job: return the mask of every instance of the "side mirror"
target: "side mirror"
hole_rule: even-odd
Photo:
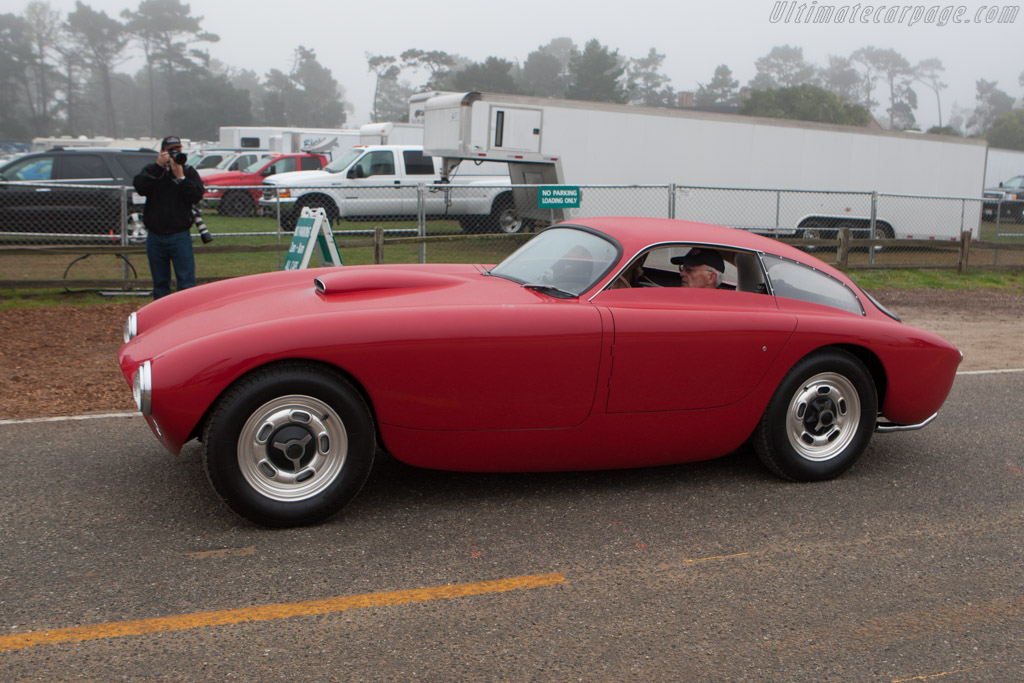
[[[1001,188],[1003,187],[1003,183],[1004,182],[1000,181],[998,186]]]
[[[347,178],[361,178],[365,177],[365,175],[362,166],[354,166],[347,174]]]

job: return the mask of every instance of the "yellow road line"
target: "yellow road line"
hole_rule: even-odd
[[[563,574],[552,573],[473,583],[352,596],[293,603],[286,603],[220,611],[57,629],[0,636],[0,652],[67,642],[78,642],[250,622],[265,621],[338,612],[355,609],[398,605],[545,587],[565,583]]]

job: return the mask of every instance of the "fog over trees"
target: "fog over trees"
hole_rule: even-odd
[[[203,18],[180,0],[143,0],[114,18],[80,1],[67,16],[53,10],[45,0],[31,0],[21,13],[0,13],[0,138],[22,140],[40,136],[69,135],[154,138],[169,129],[196,140],[216,139],[219,125],[272,125],[344,127],[352,110],[344,88],[310,46],[296,45],[290,62],[263,74],[212,60],[207,47],[220,38],[202,28]],[[800,46],[779,45],[754,62],[755,76],[742,86],[724,62],[706,80],[678,90],[692,93],[693,107],[746,114],[859,125],[877,124],[890,129],[916,129],[918,113],[937,114],[939,124],[927,132],[986,137],[991,145],[1024,150],[1024,113],[1018,99],[1024,89],[1024,74],[1010,87],[978,77],[972,106],[954,105],[948,118],[942,112],[945,65],[935,57],[914,64],[892,47],[864,46],[847,55],[829,55],[827,65],[808,63]],[[368,72],[374,75],[372,121],[405,121],[410,94],[436,90],[496,92],[661,107],[690,106],[663,71],[665,55],[654,46],[636,58],[593,39],[580,46],[567,37],[556,37],[523,56],[489,56],[480,63],[444,50],[413,46],[396,55],[365,53]],[[134,74],[123,71],[124,64],[142,58],[143,66]]]

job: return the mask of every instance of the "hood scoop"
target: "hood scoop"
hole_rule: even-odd
[[[323,295],[330,295],[389,290],[449,287],[462,283],[463,279],[443,274],[410,270],[382,269],[359,267],[343,267],[315,278],[314,282],[317,292]]]

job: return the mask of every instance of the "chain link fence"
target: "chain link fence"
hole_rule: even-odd
[[[214,239],[204,244],[195,230],[197,271],[200,278],[221,278],[280,269],[297,217],[303,207],[325,209],[345,264],[440,262],[497,263],[537,230],[562,220],[601,215],[663,217],[714,223],[756,232],[780,239],[848,268],[891,267],[951,268],[960,266],[960,235],[966,231],[973,237],[969,263],[975,267],[1024,267],[1024,217],[1019,209],[992,199],[907,196],[864,192],[824,192],[677,186],[581,186],[578,207],[542,210],[538,205],[538,186],[479,185],[385,185],[370,183],[331,188],[271,186],[233,187],[204,202],[200,218]],[[129,188],[20,182],[0,184],[0,281],[73,279],[148,280],[149,274],[144,251],[145,230],[140,219],[144,200]],[[854,240],[841,250],[840,236],[846,231]]]

